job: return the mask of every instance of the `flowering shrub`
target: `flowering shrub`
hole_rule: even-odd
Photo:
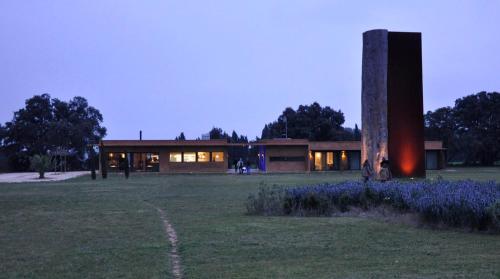
[[[441,180],[433,182],[425,180],[411,182],[402,182],[394,181],[383,183],[377,182],[363,183],[350,181],[337,184],[328,184],[282,189],[269,195],[269,190],[261,189],[258,202],[250,197],[247,206],[248,213],[259,214],[288,215],[305,215],[328,216],[337,211],[347,212],[350,207],[359,207],[365,209],[383,204],[391,205],[395,210],[418,213],[426,223],[442,223],[450,226],[480,229],[494,228],[498,223],[498,206],[496,201],[500,199],[500,185],[492,182],[458,181],[454,182]],[[266,194],[272,197],[271,201],[264,202]],[[272,205],[272,210],[266,209],[265,203]],[[259,207],[250,205],[252,200]]]

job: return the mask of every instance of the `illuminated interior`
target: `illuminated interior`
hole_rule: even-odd
[[[130,154],[131,158],[131,162],[132,170],[135,171],[144,172],[142,171],[151,172],[155,172],[159,171],[159,154],[157,153],[132,153]]]
[[[170,152],[169,161],[172,162],[182,162],[182,153],[180,152]]]
[[[194,152],[184,152],[183,155],[183,162],[196,162],[196,153]]]
[[[198,162],[209,162],[210,160],[210,153],[208,152],[197,152],[198,160]]]
[[[185,162],[191,163],[196,162],[206,163],[207,162],[224,162],[224,152],[210,152],[201,151],[197,152],[170,152],[169,161],[174,163]]]
[[[315,152],[314,159],[314,169],[317,170],[323,170],[322,157],[322,153],[320,152]]]
[[[224,153],[222,152],[212,152],[212,162],[224,162]]]
[[[108,155],[108,160],[107,164],[110,171],[123,171],[128,161],[130,164],[130,171],[142,171],[155,172],[159,171],[159,153],[114,153],[110,152]]]
[[[332,152],[327,152],[326,155],[327,167],[329,170],[333,170],[334,166],[334,153]]]
[[[113,153],[109,153],[108,158],[108,166],[111,170],[116,169],[118,169],[120,165],[119,162],[120,162],[120,158],[114,154]]]

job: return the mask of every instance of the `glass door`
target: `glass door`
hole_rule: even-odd
[[[323,170],[322,157],[322,153],[320,152],[315,152],[314,159],[314,169],[318,171],[319,171]]]

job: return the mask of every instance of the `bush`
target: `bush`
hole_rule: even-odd
[[[490,207],[489,206],[487,210],[491,223],[492,230],[493,229],[499,231],[500,231],[500,199],[498,199]]]
[[[353,203],[350,199],[349,195],[346,193],[342,193],[338,200],[338,206],[341,212],[345,212],[349,210],[348,207],[349,205],[353,204]]]
[[[35,155],[30,158],[30,163],[31,169],[32,169],[39,173],[39,179],[41,179],[45,178],[44,176],[45,172],[49,170],[51,166],[51,157],[50,157],[46,155]]]
[[[282,187],[274,186],[272,188],[264,187],[260,187],[257,196],[253,195],[250,195],[247,200],[246,206],[248,214],[256,214],[268,216],[269,215],[283,215],[285,211],[285,204],[283,195],[285,190]]]
[[[281,189],[278,191],[261,188],[258,198],[252,198],[253,206],[248,210],[250,213],[270,215],[276,214],[299,215],[328,216],[337,209],[343,212],[348,211],[350,207],[359,207],[365,209],[383,204],[389,205],[397,211],[418,213],[424,222],[435,224],[444,224],[456,227],[465,227],[482,230],[492,227],[497,227],[500,223],[500,206],[498,200],[500,200],[500,185],[493,182],[458,181],[454,182],[441,180],[435,181],[422,180],[414,182],[401,182],[393,181],[384,183],[372,182],[365,184],[358,182],[345,182],[337,184],[330,184]]]

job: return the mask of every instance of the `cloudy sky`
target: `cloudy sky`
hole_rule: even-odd
[[[456,98],[481,91],[500,91],[500,1],[494,1],[386,1],[253,0],[249,1],[167,0],[132,1],[118,0],[41,0],[37,1],[1,0],[0,8],[0,122],[10,121],[13,112],[23,106],[24,100],[36,94],[48,93],[53,97],[68,101],[73,96],[83,96],[104,115],[104,124],[108,129],[108,139],[136,139],[141,128],[146,139],[169,139],[184,131],[188,138],[196,138],[215,125],[229,132],[233,129],[250,137],[260,136],[263,125],[276,119],[284,108],[317,102],[344,111],[347,126],[360,125],[361,66],[362,32],[372,29],[422,32],[423,47],[424,105],[425,111],[452,104]]]

